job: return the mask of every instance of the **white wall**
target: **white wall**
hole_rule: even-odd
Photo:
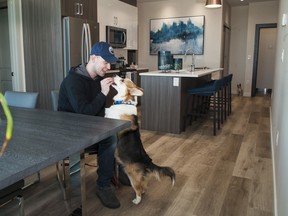
[[[275,176],[274,183],[276,187],[275,196],[275,201],[276,211],[275,216],[284,216],[288,215],[288,189],[287,185],[288,181],[288,135],[287,131],[288,125],[288,92],[287,88],[288,74],[288,25],[281,27],[282,15],[284,13],[288,14],[288,0],[279,0],[280,2],[279,8],[278,25],[278,30],[277,47],[275,65],[276,63],[275,71],[272,101],[272,147],[274,166]],[[284,54],[283,63],[281,60],[282,53],[284,50]],[[278,143],[277,140],[277,133],[278,135]]]
[[[248,26],[247,36],[246,53],[246,62],[245,75],[244,92],[244,96],[251,96],[252,82],[253,65],[254,53],[255,30],[255,25],[257,24],[272,23],[277,23],[278,13],[278,2],[276,1],[273,1],[269,2],[249,3]],[[251,59],[248,59],[248,56],[251,56]]]
[[[241,83],[242,87],[244,86],[246,62],[246,52],[247,36],[248,20],[248,16],[249,6],[242,6],[240,7],[232,7],[231,20],[231,35],[230,50],[229,73],[233,73],[232,86],[232,93],[237,95],[237,83]]]
[[[233,73],[232,89],[232,93],[236,93],[236,84],[241,83],[244,90],[244,96],[251,96],[253,65],[254,50],[255,30],[256,24],[277,23],[278,11],[278,1],[272,1],[270,2],[266,2],[250,3],[249,6],[242,6],[232,7],[231,35],[230,54],[230,72]],[[247,57],[250,56],[250,59]]]
[[[198,0],[163,0],[165,1],[152,2],[138,3],[138,33],[138,63],[140,68],[147,68],[151,70],[157,70],[158,59],[157,55],[149,55],[150,25],[150,19],[161,18],[181,17],[186,16],[192,16],[205,15],[204,48],[204,55],[196,55],[196,66],[207,66],[213,68],[220,67],[221,51],[222,24],[222,8],[218,9],[205,9],[205,3]],[[174,58],[183,58],[183,68],[188,67],[192,60],[190,55],[186,56],[182,55],[175,55]]]

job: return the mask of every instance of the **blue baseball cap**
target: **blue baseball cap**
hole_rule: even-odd
[[[97,42],[99,43],[95,43],[91,49],[91,51],[90,55],[92,55],[101,56],[106,62],[113,63],[119,60],[115,57],[113,48],[108,43],[104,42]]]

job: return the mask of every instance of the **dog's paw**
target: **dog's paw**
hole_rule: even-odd
[[[136,198],[132,200],[133,203],[137,205],[138,204],[141,202],[141,197],[140,196],[136,196]]]

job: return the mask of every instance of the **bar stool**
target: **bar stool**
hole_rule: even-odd
[[[225,84],[226,82],[226,88],[225,88],[227,92],[228,96],[227,94],[227,103],[228,107],[227,108],[228,110],[227,115],[229,116],[231,114],[232,110],[232,97],[231,84],[233,76],[233,74],[230,74],[226,76]]]
[[[213,134],[215,137],[216,133],[216,119],[217,121],[217,125],[219,130],[220,128],[220,115],[223,110],[223,93],[221,90],[223,87],[224,80],[223,78],[218,80],[213,80],[206,84],[202,85],[202,86],[189,89],[187,91],[189,97],[187,101],[186,112],[187,110],[187,117],[190,117],[190,122],[193,117],[206,114],[206,113],[202,111],[205,110],[209,111],[212,106],[213,112]],[[203,99],[195,105],[193,102],[197,96],[198,100],[200,96]],[[189,110],[191,102],[192,102],[192,106],[190,112]],[[213,102],[211,105],[211,97],[213,97]],[[185,117],[184,121],[185,127],[186,125],[186,119]]]
[[[220,98],[222,105],[221,107],[223,108],[221,113],[221,121],[222,125],[224,123],[223,119],[225,119],[225,121],[230,114],[231,114],[232,110],[232,100],[231,85],[233,74],[228,74],[222,78],[223,82],[221,88],[220,88],[222,95],[222,97]],[[217,80],[211,80],[210,83],[211,84],[215,82]]]

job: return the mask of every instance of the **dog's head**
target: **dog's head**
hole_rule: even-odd
[[[144,91],[139,87],[134,84],[130,79],[126,78],[122,78],[116,75],[114,78],[114,84],[112,85],[117,92],[113,99],[114,101],[118,101],[131,102],[135,101],[137,105],[137,96],[142,96]]]

